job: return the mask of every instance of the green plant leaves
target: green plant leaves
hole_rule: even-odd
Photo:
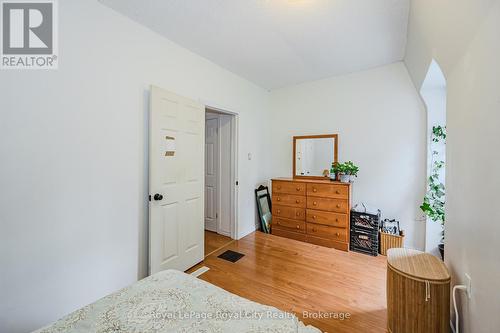
[[[440,182],[439,177],[441,169],[445,167],[445,161],[433,161],[431,174],[428,180],[429,181],[427,193],[420,208],[424,213],[428,217],[432,220],[440,223],[444,225],[445,221],[445,188],[444,184]],[[436,143],[446,140],[446,127],[442,126],[434,126],[432,130],[432,137],[431,135],[432,142]],[[435,150],[432,153],[433,156],[440,154]]]
[[[344,163],[340,163],[336,162],[332,163],[332,168],[334,173],[349,175],[357,176],[357,175],[359,171],[359,167],[355,165],[352,161],[349,161]]]
[[[432,131],[432,141],[437,143],[438,142],[442,140],[445,141],[446,139],[446,126],[433,126]]]

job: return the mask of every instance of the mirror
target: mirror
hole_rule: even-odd
[[[338,156],[338,134],[332,134],[330,135],[300,136],[294,136],[293,148],[294,154],[293,162],[294,178],[310,177],[319,178],[329,177],[328,175],[332,162],[337,162]]]
[[[270,229],[272,217],[271,208],[271,200],[268,187],[262,185],[257,189],[255,190],[255,194],[257,203],[258,213],[261,223],[261,230],[265,233],[270,233]]]

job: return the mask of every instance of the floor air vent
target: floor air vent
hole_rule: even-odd
[[[245,255],[234,251],[229,250],[227,251],[226,251],[217,257],[231,262],[236,262],[244,256]]]

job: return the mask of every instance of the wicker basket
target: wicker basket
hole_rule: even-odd
[[[403,246],[404,240],[404,236],[394,235],[386,233],[380,232],[380,254],[386,256],[387,254],[387,250],[391,248],[402,248]]]
[[[445,333],[450,332],[449,322],[450,318],[450,275],[444,263],[435,256],[415,250],[399,248],[388,249],[387,258],[387,324],[388,332],[395,333]]]

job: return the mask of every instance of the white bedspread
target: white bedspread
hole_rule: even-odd
[[[288,332],[315,333],[321,332],[310,326],[305,326],[295,316],[272,307],[259,304],[235,295],[211,284],[179,271],[169,270],[153,275],[70,314],[51,325],[36,332],[45,333],[61,332],[76,333],[91,332],[100,333],[193,332],[269,332],[284,333]]]

